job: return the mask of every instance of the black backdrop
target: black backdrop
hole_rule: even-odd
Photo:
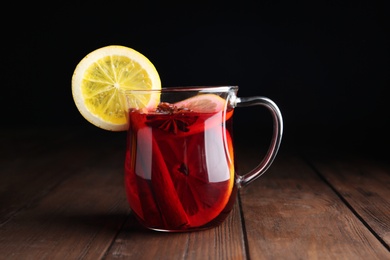
[[[386,148],[389,143],[389,109],[387,104],[389,80],[389,27],[386,22],[390,9],[386,1],[312,1],[308,3],[297,3],[293,1],[255,1],[251,4],[242,2],[238,4],[212,4],[206,1],[185,1],[181,4],[168,2],[156,4],[150,1],[139,3],[129,1],[125,4],[117,1],[95,3],[56,1],[52,3],[16,4],[3,10],[2,26],[3,30],[2,90],[0,98],[3,115],[1,126],[46,125],[66,126],[71,125],[88,126],[75,107],[71,94],[71,79],[74,68],[85,55],[99,47],[116,44],[132,47],[147,56],[157,68],[164,86],[192,85],[239,85],[239,96],[263,95],[271,98],[280,106],[285,120],[284,143],[296,147],[308,144],[319,148],[325,144],[334,149],[349,148],[373,151]],[[247,129],[255,129],[253,116],[263,112],[239,112],[235,120],[238,125],[248,125]]]

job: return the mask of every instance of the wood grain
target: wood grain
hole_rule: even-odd
[[[371,229],[380,237],[388,249],[390,249],[390,167],[388,163],[359,157],[352,158],[348,157],[341,159],[333,159],[331,160],[323,158],[313,161],[313,166],[321,175],[363,221]]]
[[[279,156],[274,165],[262,179],[257,180],[255,185],[250,185],[241,191],[241,200],[246,230],[248,238],[249,255],[251,259],[285,259],[288,255],[288,259],[387,259],[390,255],[388,251],[354,214],[305,162],[292,156]]]
[[[131,213],[127,203],[123,180],[125,133],[115,133],[92,129],[37,129],[1,130],[0,170],[0,259],[189,259],[390,259],[389,242],[389,201],[390,179],[388,162],[372,160],[364,157],[344,156],[301,156],[291,151],[282,150],[267,173],[240,190],[233,211],[219,227],[198,232],[178,233],[164,233],[146,230],[140,226]],[[246,172],[259,163],[263,151],[255,152],[253,147],[244,146],[236,150],[239,174]]]
[[[124,153],[123,149],[118,149],[116,142],[106,144],[101,142],[103,146],[100,150],[95,143],[98,139],[85,139],[81,138],[73,142],[67,142],[48,150],[44,149],[30,156],[10,161],[3,170],[1,176],[1,227],[0,245],[1,259],[76,259],[83,258],[98,259],[104,255],[129,213],[123,185],[123,165]]]
[[[139,226],[134,218],[130,218],[117,238],[107,255],[108,259],[118,258],[139,259],[197,259],[201,260],[206,259],[245,259],[246,255],[243,242],[243,235],[238,204],[236,204],[232,212],[222,224],[216,228],[193,232],[185,233],[158,233],[154,231],[148,231]]]

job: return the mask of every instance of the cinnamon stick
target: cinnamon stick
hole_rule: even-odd
[[[189,224],[187,215],[183,207],[173,183],[170,172],[166,165],[165,161],[159,147],[159,146],[152,134],[152,142],[153,160],[152,165],[152,187],[156,202],[161,214],[163,219],[166,224],[168,229],[176,229],[180,228]]]

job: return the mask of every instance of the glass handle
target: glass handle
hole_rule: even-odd
[[[276,156],[279,149],[282,137],[283,131],[283,122],[282,115],[277,105],[271,100],[268,98],[259,96],[257,97],[253,97],[241,98],[237,97],[235,101],[237,107],[244,107],[253,106],[257,105],[264,106],[271,112],[273,120],[273,130],[272,139],[269,147],[265,156],[261,162],[253,169],[247,173],[239,176],[237,182],[238,187],[243,187],[256,179],[266,172],[271,165]]]

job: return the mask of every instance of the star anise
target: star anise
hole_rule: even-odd
[[[196,116],[188,116],[187,113],[191,111],[186,108],[179,108],[171,104],[163,102],[158,107],[156,110],[159,114],[155,114],[147,116],[148,121],[146,123],[147,125],[161,129],[161,130],[170,132],[174,134],[178,134],[178,131],[186,132],[190,131],[188,127],[195,123],[198,117]]]

